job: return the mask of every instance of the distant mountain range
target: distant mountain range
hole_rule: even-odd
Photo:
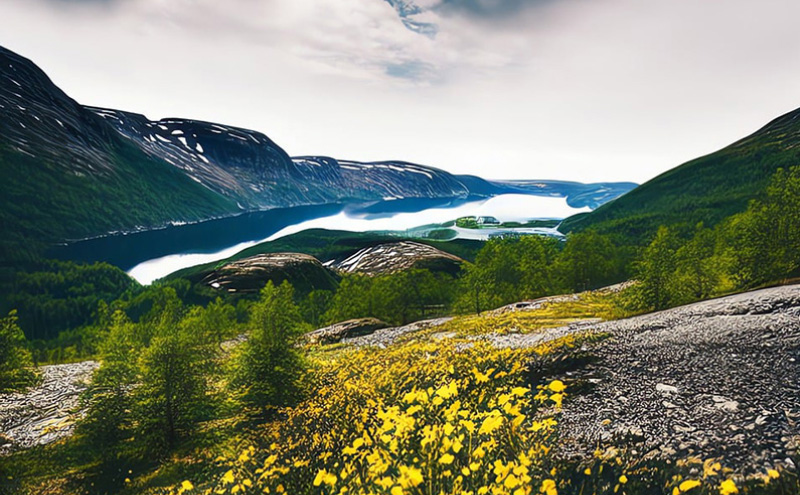
[[[219,124],[176,118],[151,121],[141,114],[79,105],[66,95],[32,62],[0,46],[0,194],[0,224],[8,235],[0,248],[0,259],[23,259],[36,246],[69,239],[160,227],[173,222],[191,222],[270,208],[334,203],[363,202],[411,198],[478,198],[510,193],[565,197],[571,206],[596,208],[636,187],[633,183],[586,184],[558,181],[489,181],[478,177],[454,175],[435,168],[398,161],[364,163],[317,156],[292,157],[262,133]]]

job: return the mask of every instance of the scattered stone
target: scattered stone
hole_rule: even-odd
[[[624,437],[614,437],[614,444],[647,452],[659,449],[659,458],[677,460],[675,450],[704,458],[723,457],[728,465],[750,473],[763,473],[763,463],[796,455],[798,446],[789,440],[800,434],[800,349],[800,285],[778,287],[734,295],[632,318],[589,325],[589,330],[612,336],[591,345],[583,352],[591,354],[592,360],[573,373],[577,382],[584,376],[604,378],[591,387],[576,393],[565,403],[560,419],[561,432],[569,439],[569,454],[591,456],[599,439],[605,436],[600,421],[609,418],[613,423],[638,427],[646,434],[641,445]],[[765,346],[762,336],[768,328],[770,346]],[[625,403],[615,400],[619,396],[628,397]]]
[[[665,393],[677,394],[678,392],[678,388],[674,386],[666,384],[660,383],[658,383],[655,388],[657,391]]]
[[[83,414],[78,408],[80,394],[87,388],[89,379],[99,364],[93,360],[75,363],[45,366],[41,367],[42,383],[38,386],[23,392],[0,395],[0,455],[7,454],[15,450],[46,444],[71,434],[75,421]]]
[[[718,409],[731,412],[734,412],[738,410],[739,405],[737,401],[730,401],[729,400],[722,402],[717,402],[713,405]]]

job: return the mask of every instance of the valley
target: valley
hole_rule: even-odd
[[[523,159],[525,177],[500,181],[399,160],[355,160],[312,154],[293,156],[264,133],[227,124],[175,117],[152,119],[140,113],[81,104],[69,97],[33,62],[0,46],[0,409],[0,495],[163,495],[277,493],[308,495],[589,495],[793,495],[800,492],[800,336],[800,109],[783,115],[744,139],[663,173],[644,184],[539,179],[545,168]]]

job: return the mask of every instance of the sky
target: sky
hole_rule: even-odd
[[[800,38],[797,34],[800,4],[797,0],[83,0],[1,0],[0,44],[34,61],[68,94],[81,103],[139,112],[152,119],[179,117],[199,119],[258,130],[268,135],[291,155],[317,154],[356,160],[404,160],[494,179],[550,179],[643,182],[686,161],[722,148],[800,105]]]

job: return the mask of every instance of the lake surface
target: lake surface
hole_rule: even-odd
[[[588,210],[569,207],[564,198],[508,194],[486,199],[407,199],[352,205],[342,204],[285,208],[250,213],[193,224],[170,226],[162,229],[90,239],[55,248],[51,254],[57,258],[88,262],[105,261],[125,270],[140,283],[147,284],[180,269],[227,258],[251,246],[311,228],[357,231],[401,231],[422,225],[446,222],[464,216],[493,216],[502,221],[523,221],[531,219],[559,219]]]

